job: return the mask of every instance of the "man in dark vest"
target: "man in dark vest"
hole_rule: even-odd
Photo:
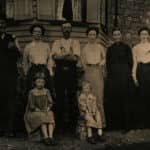
[[[77,65],[80,58],[80,45],[78,40],[75,40],[71,38],[71,30],[72,28],[70,23],[66,23],[62,25],[62,27],[63,37],[60,39],[55,41],[52,48],[52,56],[54,61],[55,73],[55,80],[56,100],[56,125],[60,126],[64,131],[63,125],[67,129],[71,128],[75,131],[72,127],[75,127],[77,119],[77,92]]]

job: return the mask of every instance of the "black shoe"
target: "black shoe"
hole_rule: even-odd
[[[87,140],[88,143],[92,144],[96,144],[96,142],[93,137],[88,137]]]
[[[99,136],[99,134],[96,138],[96,141],[102,143],[106,141],[106,140],[104,136]]]
[[[58,144],[53,138],[48,138],[49,144],[49,145],[54,146],[58,145]]]
[[[44,145],[49,146],[50,145],[49,140],[50,139],[47,138],[43,139],[42,143],[43,142],[44,143]]]

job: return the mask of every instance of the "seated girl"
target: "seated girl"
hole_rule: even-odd
[[[24,118],[25,122],[26,129],[29,135],[31,135],[35,133],[36,132],[38,132],[42,138],[42,142],[46,145],[55,145],[56,143],[53,138],[53,134],[55,125],[54,116],[52,110],[53,102],[48,89],[44,88],[45,83],[44,74],[40,73],[37,73],[35,79],[35,87],[31,90],[30,90],[28,98],[28,102]]]
[[[79,113],[80,111],[80,118],[84,120],[85,121],[85,125],[87,134],[87,141],[92,144],[96,144],[96,140],[102,142],[105,140],[102,137],[102,124],[101,115],[97,107],[97,104],[96,97],[92,92],[91,84],[87,81],[84,81],[82,84],[82,91],[78,99]],[[96,129],[97,131],[97,136],[98,137],[94,138],[93,133],[93,129]]]

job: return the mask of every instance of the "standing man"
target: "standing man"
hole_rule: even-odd
[[[79,41],[75,40],[71,38],[71,34],[72,28],[70,23],[66,23],[62,25],[62,29],[63,37],[60,39],[55,41],[52,47],[52,56],[54,61],[55,71],[55,80],[56,100],[56,125],[60,126],[59,129],[63,126],[67,128],[71,127],[74,132],[75,128],[77,119],[77,66],[80,59],[80,46]]]
[[[14,136],[14,131],[15,131],[14,127],[14,123],[16,107],[16,88],[18,72],[17,69],[17,61],[18,59],[21,55],[19,51],[18,50],[16,37],[14,35],[8,34],[6,32],[6,23],[4,22],[1,23],[0,40],[0,66],[1,70],[0,79],[0,121],[0,131],[1,135],[4,134],[10,136]]]
[[[23,59],[24,72],[26,76],[27,80],[27,91],[29,91],[32,87],[33,89],[33,81],[36,73],[41,72],[42,72],[45,74],[46,78],[46,87],[51,90],[52,90],[51,84],[52,68],[51,63],[52,61],[50,52],[50,48],[48,44],[42,41],[42,36],[44,35],[45,31],[45,30],[43,26],[39,24],[34,24],[36,25],[31,26],[30,31],[32,35],[32,39],[33,38],[31,43],[27,44],[24,50]]]
[[[113,33],[114,44],[113,44],[107,49],[106,60],[107,77],[106,82],[106,91],[105,95],[106,101],[106,111],[108,128],[113,129],[118,129],[129,130],[130,114],[129,115],[131,103],[133,99],[131,99],[132,93],[132,82],[133,84],[132,77],[132,64],[133,66],[132,52],[131,48],[129,46],[122,42],[122,34],[120,30],[121,29],[115,28],[112,33]]]

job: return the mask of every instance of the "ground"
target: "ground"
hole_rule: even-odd
[[[144,150],[144,146],[146,150],[149,150],[150,148],[150,130],[148,129],[144,129],[142,130],[132,130],[129,132],[125,134],[124,134],[121,132],[105,132],[106,142],[104,143],[99,143],[95,145],[91,145],[74,137],[70,136],[64,136],[66,137],[60,136],[62,137],[56,137],[59,143],[58,146],[54,147],[47,147],[45,146],[41,143],[30,142],[26,139],[28,138],[4,138],[4,137],[0,139],[0,150],[5,150],[9,149],[9,150],[13,149],[20,150],[63,150],[108,150],[121,150],[126,148],[128,150],[132,149],[132,150],[136,149],[137,150]],[[133,147],[137,146],[136,147],[136,148]]]

